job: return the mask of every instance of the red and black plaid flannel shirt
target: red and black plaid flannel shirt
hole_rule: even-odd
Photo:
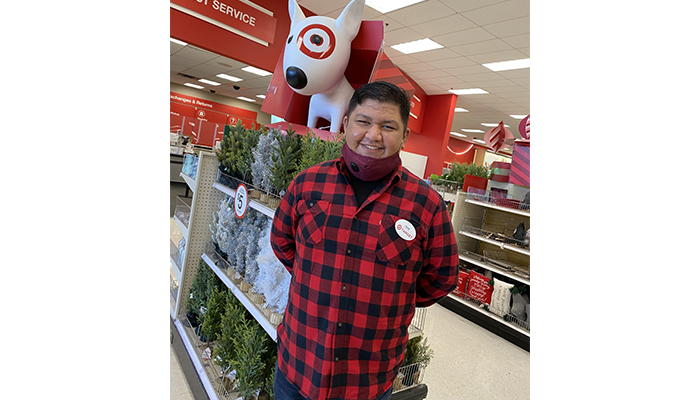
[[[342,157],[309,168],[298,175],[288,188],[274,217],[271,233],[271,244],[276,255],[292,275],[288,306],[278,330],[278,357],[280,371],[310,399],[374,399],[390,388],[403,360],[408,335],[407,331],[416,307],[426,307],[444,297],[456,287],[458,275],[458,250],[448,211],[441,197],[424,182],[401,166],[373,191],[359,208],[347,176],[348,172]],[[415,238],[407,240],[398,235],[397,226],[409,220],[415,229]]]

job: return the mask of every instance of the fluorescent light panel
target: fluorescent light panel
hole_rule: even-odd
[[[257,75],[264,76],[272,75],[273,74],[269,72],[252,66],[248,66],[241,69],[244,71],[249,72]]]
[[[472,88],[468,89],[451,89],[448,91],[456,95],[462,95],[481,94],[487,94],[489,93],[483,90],[484,89],[476,88]]]
[[[528,58],[526,59],[521,59],[490,63],[483,64],[481,65],[495,72],[502,71],[518,69],[526,68],[530,68],[530,59]]]
[[[427,38],[409,42],[407,42],[391,46],[390,47],[405,54],[409,54],[441,48],[445,47]]]
[[[484,133],[484,131],[483,130],[473,129],[461,129],[461,131],[466,132],[480,133]]]
[[[266,97],[265,95],[256,95],[256,97],[263,99],[267,98]]]
[[[217,86],[222,85],[218,82],[216,82],[205,79],[199,79],[198,81],[203,83],[215,86]]]
[[[170,38],[170,41],[174,43],[179,44],[185,46],[189,44],[182,41],[172,38]]]
[[[237,99],[238,99],[249,102],[255,102],[256,100],[245,97],[237,97]]]
[[[522,119],[526,117],[528,115],[510,115],[510,117],[517,119]]]
[[[184,85],[190,87],[198,89],[204,89],[204,87],[199,85],[194,84],[187,82],[188,83],[184,83]]]
[[[482,123],[481,125],[489,127],[494,127],[498,126],[498,124],[490,123]],[[509,125],[505,124],[503,125],[506,127],[510,127]]]
[[[243,79],[225,74],[222,74],[224,73],[216,75],[216,76],[223,79],[226,79],[233,82],[239,82],[243,80]]]
[[[466,137],[468,136],[460,133],[454,132],[450,132],[451,134],[452,135],[460,137]]]
[[[463,108],[459,107],[458,107],[456,108],[455,108],[454,112],[469,112],[469,111]]]
[[[386,13],[402,8],[424,1],[425,0],[366,0],[365,5],[378,11],[382,13]]]
[[[485,144],[485,141],[480,139],[476,139],[476,138],[472,140],[475,142]]]

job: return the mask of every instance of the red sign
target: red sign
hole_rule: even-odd
[[[253,7],[237,0],[225,0],[225,2],[217,0],[171,0],[171,4],[179,6],[174,8],[205,21],[214,20],[224,25],[259,39],[268,43],[272,43],[274,39],[277,22],[276,18]]]
[[[488,284],[489,280],[488,278],[473,271],[470,272],[468,287],[466,295],[469,297],[484,303],[490,304],[493,290],[493,286]]]

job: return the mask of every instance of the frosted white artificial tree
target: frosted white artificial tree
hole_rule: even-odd
[[[253,287],[257,292],[264,294],[266,305],[276,312],[282,314],[286,308],[288,299],[289,288],[291,280],[291,275],[273,253],[270,241],[270,233],[272,221],[268,220],[264,229],[258,241],[259,251],[257,258],[257,262],[259,269],[258,275]]]
[[[246,244],[245,261],[245,272],[244,279],[252,286],[257,278],[259,270],[257,260],[257,256],[259,252],[259,240],[266,221],[269,219],[264,215],[257,212],[251,212],[250,224],[249,225],[244,232]]]
[[[235,215],[234,210],[232,206],[233,202],[233,198],[227,195],[219,204],[219,209],[213,213],[213,223],[209,225],[211,230],[213,243],[217,245],[220,251],[224,253],[230,260],[235,242],[235,233],[241,223],[239,219]]]
[[[269,129],[266,133],[261,134],[258,143],[253,149],[253,155],[254,161],[251,167],[252,173],[252,184],[257,188],[264,191],[269,191],[272,187],[270,180],[271,172],[270,172],[273,162],[272,157],[273,147],[278,145],[277,135],[279,134],[273,129]]]

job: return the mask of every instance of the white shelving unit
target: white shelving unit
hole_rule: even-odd
[[[186,240],[185,260],[179,271],[171,268],[171,276],[177,272],[179,283],[176,296],[171,295],[171,315],[199,377],[209,398],[215,400],[226,396],[222,394],[221,385],[210,362],[201,360],[202,343],[197,343],[193,329],[187,320],[184,306],[201,259],[212,270],[238,299],[273,340],[277,339],[277,326],[270,321],[265,311],[255,304],[251,299],[227,274],[219,260],[218,264],[207,252],[207,245],[211,246],[211,234],[209,230],[213,215],[226,195],[235,197],[235,190],[216,181],[218,163],[214,153],[200,152],[197,171],[197,178],[193,179],[182,173],[180,174],[193,192],[189,223],[187,227],[177,218],[172,218],[171,229],[173,225]],[[426,309],[418,309],[409,328],[409,339],[421,335],[425,321]],[[275,210],[249,197],[249,207],[265,215],[270,218],[274,217]],[[410,392],[402,389],[402,393],[392,397],[400,400],[412,398]]]
[[[455,205],[452,217],[452,221],[456,234],[461,261],[467,264],[470,269],[477,267],[485,270],[488,277],[494,277],[513,284],[530,286],[530,249],[523,242],[510,238],[517,225],[522,222],[527,231],[530,227],[530,218],[529,207],[519,207],[516,200],[514,205],[506,206],[490,201],[487,194],[483,196],[459,191],[456,196]],[[510,316],[504,317],[491,313],[481,306],[478,301],[452,293],[440,303],[456,312],[513,342],[529,351],[529,341],[530,337],[529,324]],[[492,258],[494,254],[498,254],[498,259]]]

